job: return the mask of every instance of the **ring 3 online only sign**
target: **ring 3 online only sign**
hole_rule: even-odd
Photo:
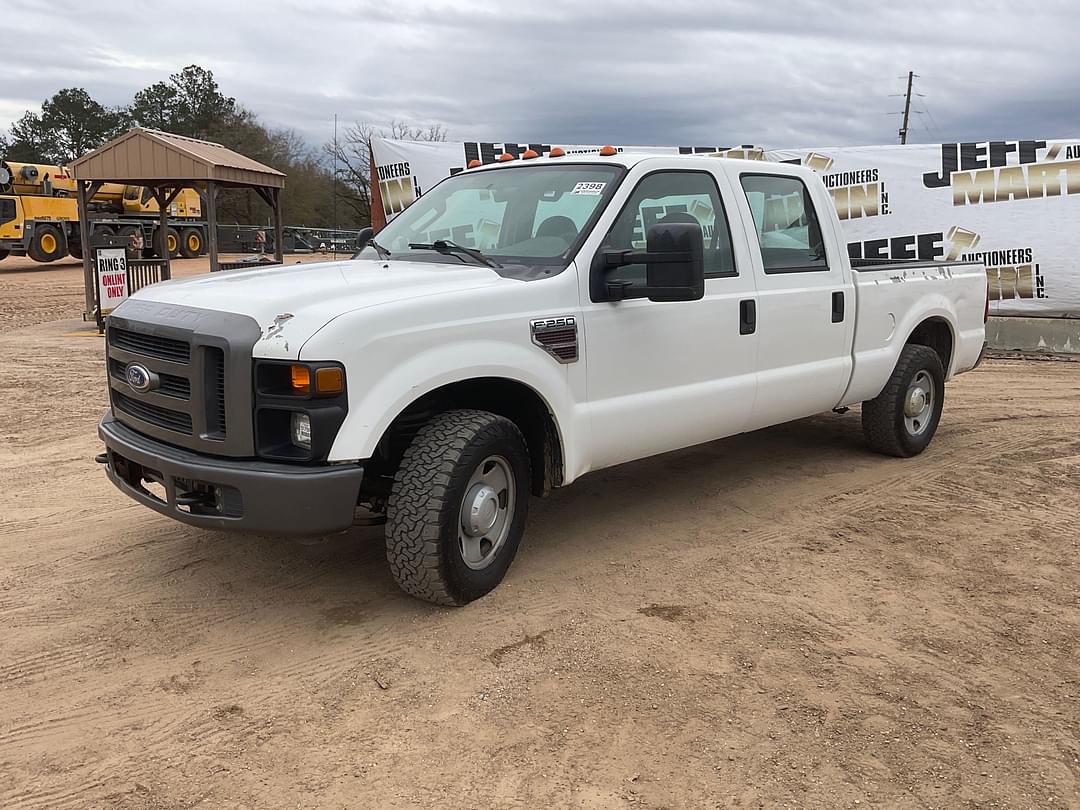
[[[1004,315],[1080,317],[1080,151],[1080,138],[767,150],[752,146],[616,147],[621,151],[660,155],[708,153],[740,158],[799,163],[814,169],[832,196],[853,259],[979,260],[986,263],[992,314]],[[600,145],[480,142],[420,142],[373,139],[373,183],[382,206],[372,213],[377,223],[380,213],[389,221],[426,190],[448,176],[463,171],[471,160],[492,164],[503,151],[518,155],[530,148],[543,155],[558,145],[569,155],[598,154]]]
[[[126,250],[122,248],[98,249],[96,256],[96,269],[100,312],[102,316],[107,315],[128,297],[129,293]]]

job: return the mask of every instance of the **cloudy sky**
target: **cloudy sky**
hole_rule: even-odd
[[[1080,132],[1080,84],[1075,79],[1080,18],[1076,0],[1000,3],[951,0],[911,0],[887,4],[862,0],[718,0],[709,3],[678,0],[544,0],[540,2],[397,0],[366,2],[219,0],[215,2],[5,0],[0,58],[0,126],[4,127],[62,87],[81,86],[106,105],[128,103],[135,91],[192,62],[213,70],[222,88],[272,125],[297,129],[315,145],[331,137],[335,112],[342,121],[442,123],[452,140],[543,141],[656,145],[753,143],[773,148],[894,143],[902,104],[903,74],[912,68],[917,74],[911,142],[1069,136]]]

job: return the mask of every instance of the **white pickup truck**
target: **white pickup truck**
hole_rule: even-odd
[[[987,285],[982,265],[938,262],[852,267],[828,193],[814,173],[797,166],[699,156],[638,157],[606,148],[599,155],[507,158],[497,165],[469,169],[438,184],[396,218],[350,261],[225,273],[158,284],[138,292],[107,319],[107,355],[110,408],[99,424],[109,478],[128,495],[165,515],[202,528],[310,535],[341,531],[364,519],[385,524],[386,552],[394,577],[408,593],[436,603],[462,605],[494,589],[512,563],[524,530],[529,499],[601,468],[859,403],[867,444],[892,456],[912,456],[927,447],[939,423],[948,378],[977,366],[984,346]]]

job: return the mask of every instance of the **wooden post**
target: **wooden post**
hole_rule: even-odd
[[[95,258],[90,243],[90,229],[88,215],[88,205],[87,182],[79,180],[77,184],[77,207],[79,218],[80,239],[82,248],[84,281],[85,303],[84,320],[88,320],[92,315],[101,327],[100,317],[97,313],[96,301],[97,291],[96,274],[94,270]]]
[[[161,276],[162,280],[171,280],[171,267],[167,236],[168,232],[168,203],[162,187],[154,186],[152,190],[153,195],[159,206],[159,219],[158,232],[160,236],[160,257],[164,262]]]
[[[272,187],[271,191],[272,201],[274,234],[275,244],[275,259],[278,264],[283,264],[283,225],[281,213],[280,195],[281,189]]]
[[[374,157],[369,146],[369,166],[370,170],[369,191],[369,221],[374,231],[377,235],[386,225],[387,221],[382,202],[381,193]]]
[[[210,271],[211,273],[219,271],[218,241],[217,234],[217,196],[218,188],[214,181],[208,180],[206,184],[207,234],[208,238]]]

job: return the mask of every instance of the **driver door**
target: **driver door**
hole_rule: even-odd
[[[654,302],[644,298],[617,301],[591,300],[586,277],[583,298],[587,392],[592,432],[593,470],[737,433],[746,425],[755,396],[757,341],[756,333],[740,334],[740,307],[755,296],[754,277],[743,239],[735,250],[728,225],[726,200],[731,198],[726,179],[711,172],[659,169],[623,183],[632,190],[595,250],[582,252],[582,274],[587,276],[588,264],[599,250],[644,250],[647,229],[655,223],[688,222],[699,224],[704,234],[706,276],[704,297],[698,301]],[[608,273],[607,279],[644,284],[645,265],[629,265]]]

